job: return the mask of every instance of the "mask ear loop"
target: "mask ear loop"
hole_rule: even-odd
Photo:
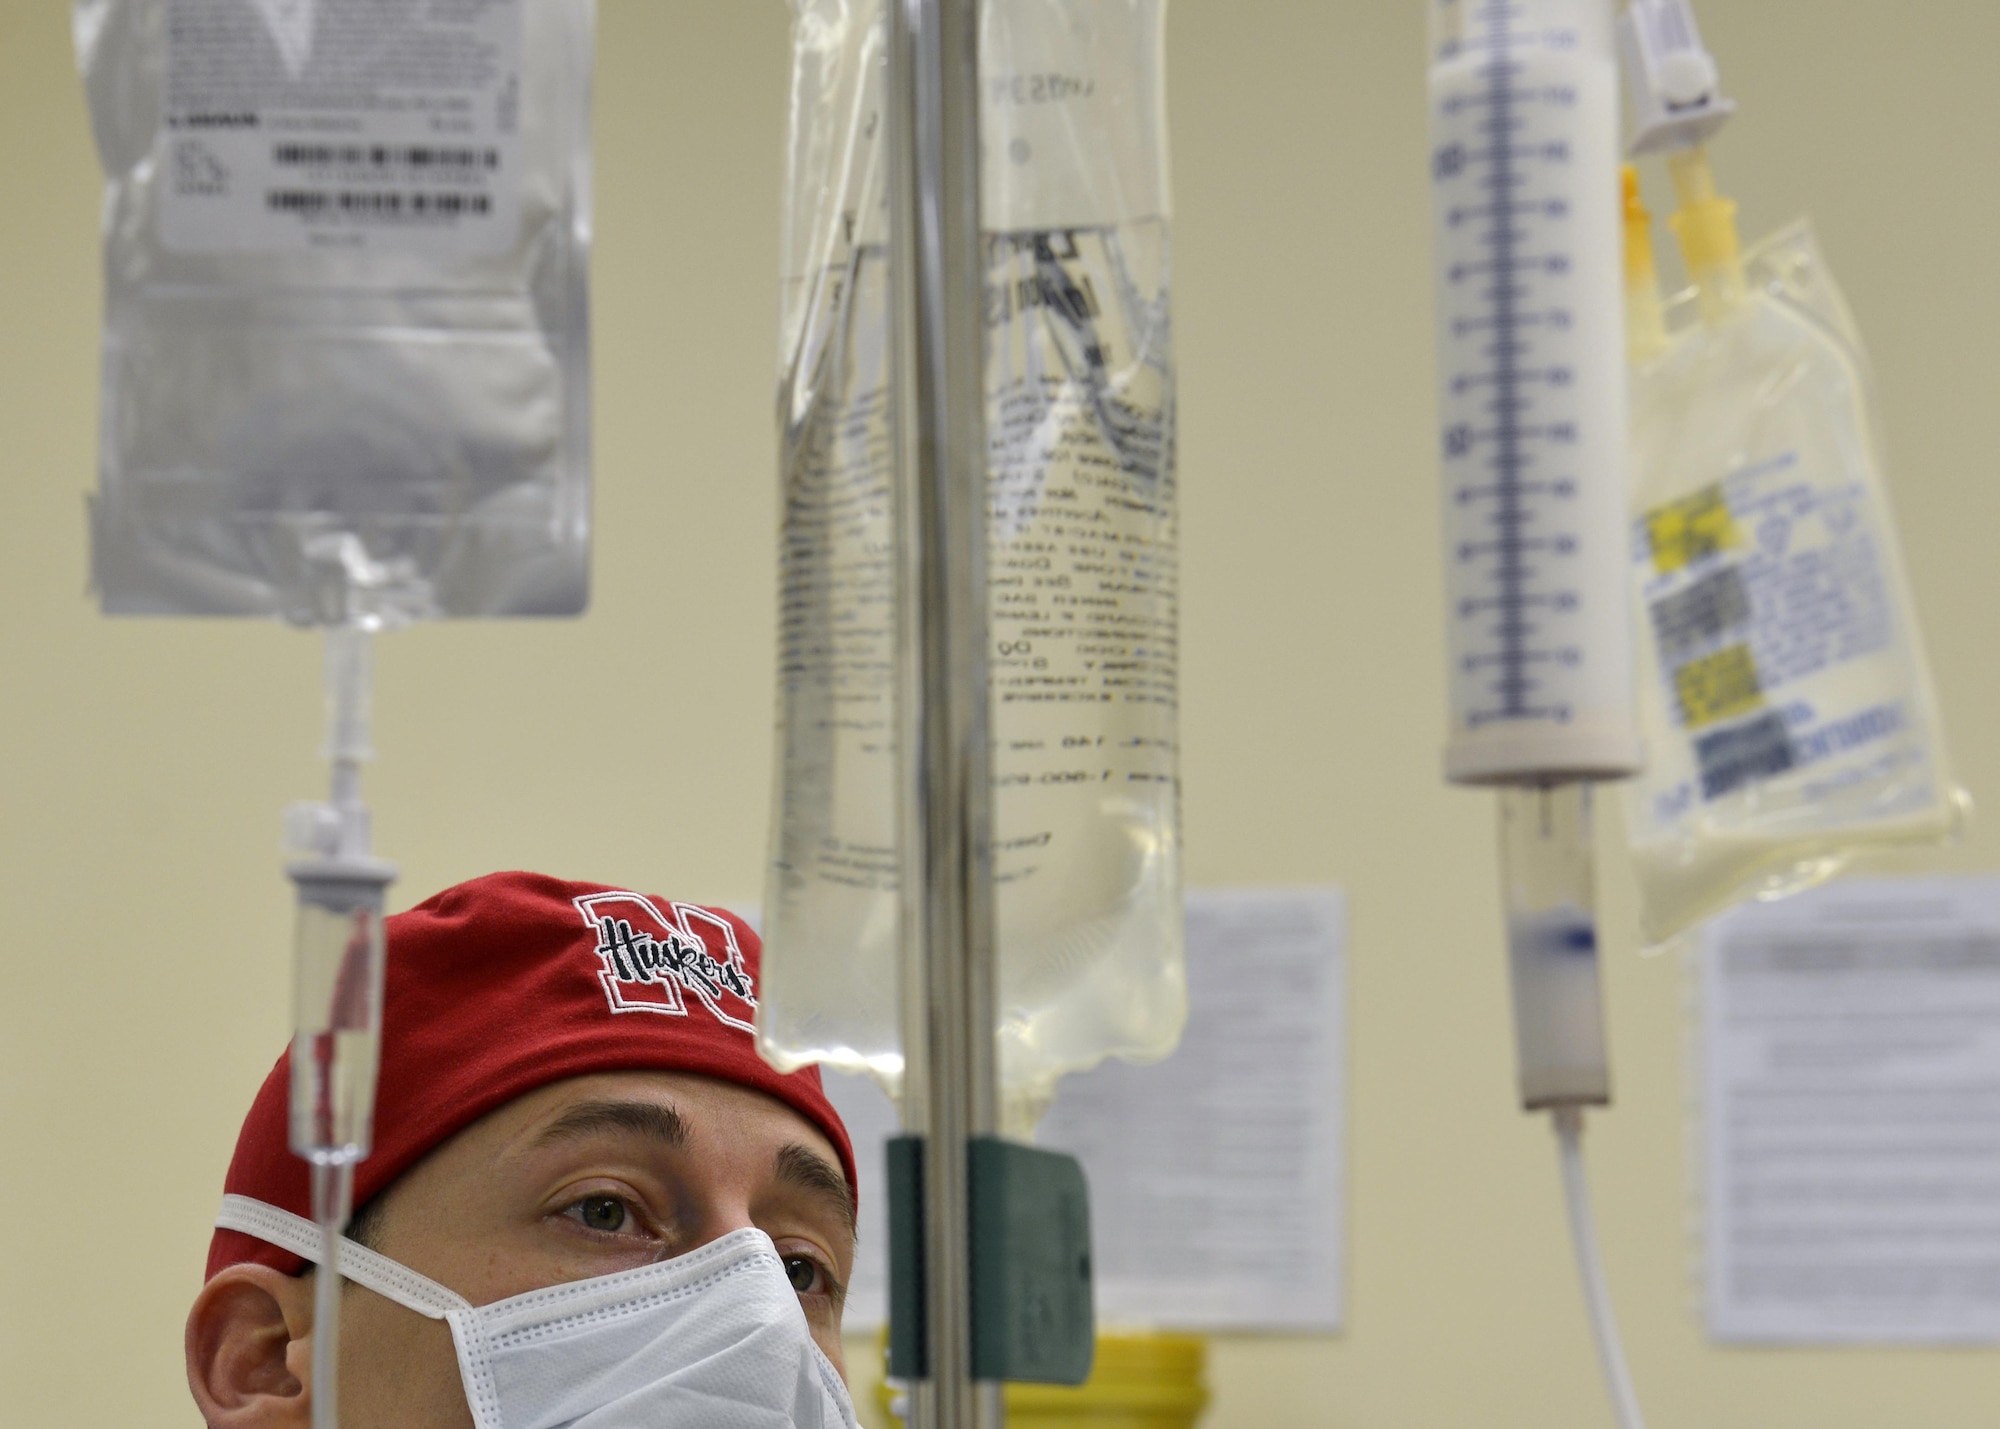
[[[345,1237],[340,1248],[339,1275],[429,1319],[444,1320],[454,1311],[472,1309],[471,1303],[449,1289]],[[315,1265],[320,1265],[324,1243],[321,1228],[314,1222],[249,1197],[226,1195],[214,1223],[216,1228],[245,1234],[291,1252]]]

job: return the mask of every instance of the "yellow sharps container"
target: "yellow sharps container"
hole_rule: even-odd
[[[1207,1342],[1202,1336],[1133,1332],[1099,1335],[1091,1377],[1079,1388],[1010,1383],[1005,1390],[1008,1429],[1196,1429],[1210,1398],[1205,1381]],[[895,1394],[885,1383],[877,1390],[882,1407],[889,1412]]]

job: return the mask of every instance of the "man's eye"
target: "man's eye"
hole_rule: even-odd
[[[629,1219],[628,1209],[621,1199],[610,1196],[594,1196],[585,1198],[573,1206],[574,1218],[589,1229],[613,1234],[624,1229]]]
[[[805,1256],[785,1256],[782,1261],[788,1278],[793,1289],[800,1294],[826,1293],[829,1279],[824,1270],[815,1259]]]

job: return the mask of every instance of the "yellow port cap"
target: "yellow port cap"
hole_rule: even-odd
[[[1641,192],[1638,171],[1635,165],[1625,164],[1621,169],[1625,247],[1625,273],[1628,288],[1657,286],[1657,273],[1651,235],[1651,213],[1645,206]]]

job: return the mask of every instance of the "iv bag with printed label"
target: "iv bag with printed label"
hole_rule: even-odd
[[[1637,600],[1641,707],[1649,762],[1627,788],[1625,812],[1648,940],[1663,940],[1745,898],[1789,893],[1828,877],[1867,848],[1944,838],[1956,831],[1966,800],[1954,783],[1879,460],[1870,373],[1855,327],[1808,226],[1798,224],[1746,255],[1745,296],[1694,319],[1684,298],[1668,348],[1633,373],[1635,494],[1631,560]]]
[[[990,671],[1003,1098],[1018,1130],[1063,1074],[1115,1056],[1144,1060],[1172,1050],[1184,1019],[1178,847],[1176,513],[1161,0],[993,0],[982,12]],[[783,457],[779,727],[760,1030],[766,1052],[788,1066],[816,1060],[871,1073],[894,1093],[902,1068],[896,982],[899,930],[896,560],[883,85],[886,39],[880,6],[797,0],[780,402]]]
[[[104,252],[106,288],[99,490],[92,507],[93,579],[107,614],[275,615],[299,623],[390,625],[428,616],[574,615],[587,603],[589,449],[586,305],[593,0],[76,0],[73,29],[106,181]]]

